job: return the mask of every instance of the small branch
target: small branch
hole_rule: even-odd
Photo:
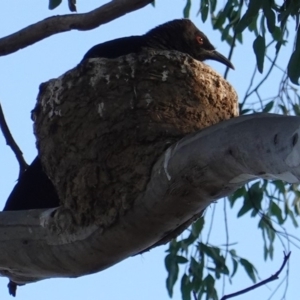
[[[13,138],[13,137],[6,122],[2,107],[0,103],[0,127],[4,137],[6,141],[6,144],[11,147],[12,150],[16,156],[17,159],[19,163],[20,169],[19,174],[19,178],[28,167],[28,165],[24,159],[23,154],[21,150]]]
[[[248,93],[249,95],[250,90],[253,85],[255,77],[257,71],[257,67],[255,65],[254,70],[252,76],[250,80],[250,82],[245,95],[243,101],[241,103],[242,108],[246,102],[246,101],[248,97]]]
[[[247,98],[248,98],[254,93],[258,91],[258,90],[267,79],[269,76],[271,72],[276,65],[276,61],[279,53],[276,53],[276,54],[267,73],[263,78],[257,85],[253,90],[249,91],[250,90],[250,86],[252,85],[255,73],[256,73],[256,68],[255,66],[255,71],[252,77],[250,85],[247,91],[242,103],[244,104],[245,103]],[[266,47],[267,48],[274,42],[270,42]]]
[[[226,243],[225,256],[225,260],[226,262],[227,258],[229,250],[229,232],[227,216],[227,204],[228,198],[224,198],[223,201],[223,206],[225,229]],[[223,295],[225,291],[225,284],[226,286],[225,278],[225,274],[223,274],[223,284],[222,291]]]
[[[257,288],[270,282],[278,279],[280,274],[284,268],[286,264],[289,259],[291,252],[290,252],[286,255],[285,253],[284,255],[284,259],[282,264],[279,270],[273,275],[272,275],[268,278],[252,286],[232,294],[225,295],[220,299],[223,300],[224,300],[235,297],[248,292]]]
[[[109,22],[130,12],[140,9],[153,1],[154,0],[114,0],[88,13],[80,14],[70,14],[50,17],[29,26],[15,33],[0,39],[0,56],[6,55],[12,53],[35,43],[55,34],[72,30],[90,30]]]
[[[228,59],[231,60],[235,46],[236,37],[236,33],[234,33],[234,34],[230,48],[229,55],[228,54]],[[224,74],[224,78],[227,79],[228,74],[229,70],[229,66],[228,68],[227,66]]]
[[[207,239],[206,244],[210,243],[209,242],[210,235],[212,230],[214,218],[215,211],[216,209],[216,205],[214,205],[212,211],[212,215],[210,224],[207,236]]]

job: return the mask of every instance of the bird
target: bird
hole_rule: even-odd
[[[88,60],[94,58],[103,58],[112,59],[132,53],[138,53],[147,48],[158,50],[175,50],[189,55],[199,61],[209,60],[214,60],[219,62],[230,68],[234,69],[232,63],[224,56],[218,52],[210,42],[206,35],[197,28],[191,20],[187,19],[176,19],[158,26],[152,29],[145,34],[120,38],[105,42],[94,46],[86,53],[80,63],[83,63]],[[4,207],[3,211],[34,209],[51,208],[57,207],[61,204],[54,186],[51,181],[45,173],[39,157],[36,157],[28,168],[21,176],[8,198]]]
[[[177,19],[158,26],[143,35],[137,36],[132,36],[120,38],[96,45],[89,50],[82,59],[82,62],[90,58],[94,58],[103,57],[111,59],[131,53],[137,53],[146,48],[158,50],[175,50],[189,55],[195,59],[200,61],[209,60],[214,60],[224,64],[228,67],[234,69],[234,67],[230,61],[223,55],[216,51],[215,47],[212,45],[206,35],[197,28],[191,20],[187,19]]]
[[[133,53],[137,54],[145,49],[164,50],[175,50],[189,55],[197,61],[214,60],[219,62],[230,68],[235,69],[229,60],[215,49],[205,34],[196,27],[193,22],[188,19],[177,19],[158,26],[152,29],[145,34],[125,37],[112,40],[94,46],[86,53],[80,63],[84,63],[88,60],[94,58],[103,58],[112,59],[129,54]],[[8,198],[2,211],[9,211],[35,209],[41,209],[54,208],[60,206],[60,200],[55,188],[51,181],[48,177],[43,168],[40,158],[37,156],[28,168],[20,177]],[[15,297],[17,286],[21,284],[10,281],[8,285],[9,293]],[[165,243],[163,239],[153,246],[159,245]],[[184,226],[179,228],[180,232],[189,225],[184,224]],[[152,246],[144,250],[145,251],[149,250]]]

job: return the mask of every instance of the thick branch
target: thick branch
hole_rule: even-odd
[[[31,45],[50,36],[55,34],[72,30],[88,30],[93,29],[101,25],[109,22],[128,13],[140,9],[153,1],[151,0],[114,0],[88,13],[80,14],[71,14],[60,16],[54,16],[31,25],[15,33],[0,39],[0,56],[6,55],[14,52]]]
[[[0,264],[3,274],[18,282],[30,282],[52,277],[74,277],[100,271],[154,244],[166,234],[204,209],[215,200],[228,195],[245,183],[258,178],[282,179],[291,183],[298,183],[300,179],[300,143],[297,138],[300,133],[300,117],[293,117],[268,114],[258,114],[235,118],[207,128],[200,132],[188,136],[170,147],[154,165],[150,180],[145,191],[138,196],[132,209],[120,217],[114,225],[105,230],[94,225],[82,228],[74,226],[72,214],[69,210],[60,209],[54,213],[50,210],[44,212],[36,211],[4,212],[0,213]]]
[[[0,272],[18,284],[54,277],[74,277],[100,271],[171,238],[186,226],[212,202],[231,193],[245,183],[258,178],[279,179],[292,183],[298,183],[300,178],[300,118],[265,114],[232,118],[237,115],[237,96],[232,87],[209,67],[181,53],[166,51],[147,51],[138,55],[128,55],[115,60],[91,59],[58,78],[41,85],[38,101],[33,113],[39,156],[61,199],[63,206],[56,210],[7,212],[0,213]]]

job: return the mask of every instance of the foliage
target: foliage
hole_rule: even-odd
[[[277,54],[280,50],[281,46],[287,42],[288,33],[287,26],[287,22],[290,18],[294,20],[297,33],[296,43],[294,51],[289,59],[288,68],[288,76],[293,83],[297,85],[300,75],[300,69],[297,67],[300,59],[300,44],[299,21],[299,16],[300,2],[289,0],[285,1],[281,6],[276,4],[274,0],[249,0],[249,3],[242,0],[228,0],[220,10],[217,0],[200,0],[199,14],[204,23],[209,15],[214,29],[219,30],[221,34],[221,39],[226,41],[230,46],[234,47],[236,40],[242,44],[243,38],[243,32],[247,29],[254,34],[255,38],[253,43],[253,47],[256,57],[258,70],[262,74],[264,65],[264,58],[267,50],[266,43],[266,39],[268,38],[275,42],[275,47]],[[191,5],[191,0],[187,0],[184,10],[184,17],[189,17]]]
[[[174,240],[170,243],[165,260],[166,267],[168,271],[167,288],[169,295],[172,296],[174,284],[176,283],[178,276],[180,264],[185,265],[186,269],[181,279],[181,286],[182,298],[185,300],[191,300],[191,293],[196,293],[198,299],[218,299],[215,283],[216,279],[220,279],[222,275],[227,276],[230,280],[235,276],[239,266],[246,272],[251,280],[255,283],[257,279],[257,272],[253,264],[246,259],[238,256],[234,249],[224,249],[202,242],[199,236],[204,224],[204,218],[201,218],[193,224],[188,237],[180,241]],[[188,250],[192,245],[195,249],[194,254],[190,256]],[[231,262],[232,266],[228,267],[228,260]]]
[[[209,18],[214,29],[220,32],[221,39],[229,44],[231,49],[229,57],[233,54],[234,48],[243,43],[243,36],[247,29],[253,36],[253,50],[256,60],[256,66],[243,100],[240,104],[240,114],[259,112],[274,112],[292,115],[300,115],[300,96],[297,89],[293,84],[297,85],[300,75],[300,34],[299,23],[300,1],[287,0],[279,5],[273,0],[229,0],[223,4],[214,0],[200,0],[200,4],[195,1],[187,0],[183,12],[184,17],[189,17],[190,11],[193,4],[199,5],[198,15],[205,23]],[[219,299],[216,287],[217,281],[226,277],[231,282],[239,269],[243,269],[254,284],[259,276],[253,264],[245,258],[238,255],[232,245],[227,244],[221,247],[203,241],[201,234],[204,227],[203,217],[191,226],[188,236],[171,242],[165,260],[166,267],[168,272],[167,285],[168,294],[172,296],[174,286],[180,274],[182,274],[180,283],[183,300],[198,299]],[[231,207],[236,207],[239,203],[243,202],[237,214],[238,218],[248,215],[257,220],[257,226],[261,232],[263,241],[263,256],[265,260],[274,258],[274,243],[277,238],[283,243],[283,247],[291,242],[283,227],[289,220],[295,227],[299,227],[296,218],[299,214],[300,193],[297,185],[289,185],[277,180],[271,182],[264,180],[260,180],[242,187],[238,190],[227,200]],[[276,65],[276,61],[280,51],[288,42],[290,31],[287,25],[290,20],[295,24],[295,36],[294,49],[285,67],[279,87],[278,94],[264,101],[260,95],[260,89],[269,78]],[[253,87],[258,72],[265,76]],[[266,70],[266,61],[270,61],[270,66]],[[270,57],[269,52],[275,53],[273,58]],[[254,100],[253,96],[257,96],[258,102]]]
[[[54,9],[59,6],[62,2],[62,0],[49,0],[49,9]]]

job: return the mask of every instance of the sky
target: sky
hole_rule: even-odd
[[[184,0],[157,0],[155,9],[150,5],[138,11],[129,14],[93,30],[85,32],[74,31],[58,34],[17,52],[0,58],[0,100],[9,126],[13,135],[23,152],[27,162],[31,162],[37,154],[30,115],[30,111],[34,108],[39,87],[41,83],[57,77],[77,65],[87,51],[96,44],[123,36],[143,34],[154,27],[170,20],[183,17]],[[75,279],[53,279],[27,285],[18,289],[17,296],[19,300],[54,299],[88,299],[118,300],[122,299],[135,300],[169,299],[165,285],[167,274],[164,265],[164,257],[167,246],[162,246],[142,255],[127,259],[116,265],[99,273]],[[247,216],[239,219],[235,217],[241,203],[228,212],[228,226],[230,234],[230,241],[241,255],[255,264],[262,279],[266,278],[277,271],[282,263],[283,251],[282,245],[278,242],[273,261],[263,261],[261,233],[257,227],[258,219],[254,220]],[[0,37],[3,37],[49,16],[69,13],[66,0],[60,7],[53,11],[48,10],[46,1],[14,1],[2,0],[1,4],[0,17],[1,22]],[[228,80],[236,89],[241,99],[244,94],[255,64],[255,59],[252,49],[253,36],[247,33],[243,44],[234,54],[232,62],[237,70],[229,72]],[[6,200],[17,180],[19,169],[14,155],[0,133],[0,205],[4,206]],[[209,241],[217,245],[225,244],[224,201],[221,200],[207,208],[206,223],[207,225],[214,211],[214,224]],[[210,40],[222,54],[228,55],[229,47],[225,42],[221,42],[219,32],[211,30],[210,22],[203,24],[197,13],[199,1],[194,1],[191,16],[192,21],[208,36]],[[298,285],[299,249],[293,248],[292,256],[289,264],[290,280],[286,299],[290,300],[299,299]],[[278,281],[234,299],[246,300],[259,299],[268,299],[286,273],[285,270]],[[231,293],[251,285],[251,281],[242,269],[239,269],[231,285],[226,281],[225,293]],[[88,1],[78,0],[77,7],[79,12],[87,12],[106,2],[93,0]],[[264,89],[264,93],[275,94],[276,86],[280,74],[275,72],[275,77]],[[7,278],[0,278],[0,296],[1,300],[10,299],[6,288]],[[291,48],[287,48],[280,57],[279,64],[286,66]],[[220,73],[224,74],[224,66],[219,63],[209,61],[208,64]],[[181,300],[179,285],[176,284],[173,300]],[[287,230],[296,236],[300,233],[288,223]],[[280,290],[272,299],[282,299],[284,285]],[[203,235],[203,241],[207,240],[208,225]],[[220,295],[222,290],[220,285]]]

